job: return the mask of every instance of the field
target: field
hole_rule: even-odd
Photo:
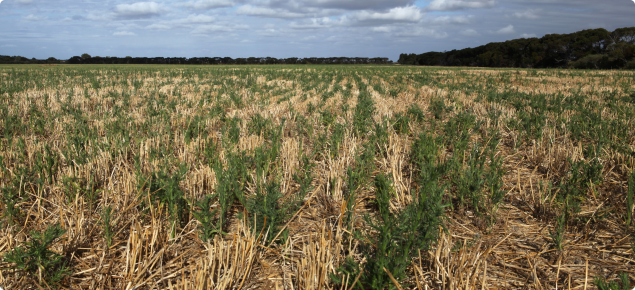
[[[28,66],[0,66],[0,286],[4,289],[583,289],[624,289],[635,281],[635,222],[632,216],[635,198],[635,71],[606,71],[436,68],[393,66]]]

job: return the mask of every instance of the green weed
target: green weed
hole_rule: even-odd
[[[59,282],[66,276],[70,274],[70,270],[67,266],[63,256],[50,250],[50,248],[66,231],[58,224],[46,228],[45,232],[33,231],[30,232],[31,239],[24,244],[15,248],[3,256],[3,262],[13,264],[9,269],[17,270],[25,273],[33,278],[37,278],[40,284],[44,284],[50,287],[55,287],[59,286]]]
[[[9,226],[15,225],[17,220],[22,216],[22,213],[19,204],[21,199],[15,187],[12,186],[8,187],[4,187],[1,189],[2,195],[0,196],[0,200],[3,205],[2,219],[0,219],[0,228],[2,228],[5,224]]]
[[[600,277],[595,278],[594,283],[597,286],[598,290],[630,290],[630,284],[629,277],[627,273],[622,273],[618,275],[619,279],[618,281],[613,281],[607,282],[604,278]]]
[[[634,171],[630,174],[628,182],[628,188],[626,200],[626,225],[630,225],[633,221],[632,217],[634,204],[635,204],[635,171]]]
[[[165,206],[172,225],[171,236],[175,236],[177,224],[182,226],[186,221],[185,219],[189,211],[188,203],[185,197],[185,193],[180,187],[180,183],[188,169],[185,164],[181,164],[178,171],[171,173],[161,170],[153,173],[147,177],[140,176],[138,182],[138,187],[141,194],[139,198],[145,201],[149,199],[150,206],[156,208]]]
[[[101,213],[100,213],[102,229],[103,235],[106,242],[107,247],[110,248],[114,234],[112,227],[112,207],[108,206],[108,207],[103,208]]]
[[[358,96],[357,104],[354,111],[353,124],[354,130],[357,136],[361,136],[367,133],[369,128],[373,122],[372,116],[374,115],[375,110],[374,103],[368,92],[364,91],[360,88],[360,93]]]
[[[389,201],[392,195],[392,188],[391,183],[385,175],[381,174],[375,178],[376,200],[379,212],[378,216],[374,218],[366,215],[365,220],[373,230],[360,236],[360,241],[364,242],[364,254],[367,260],[360,281],[365,289],[393,289],[394,286],[388,272],[399,282],[406,277],[406,270],[418,250],[427,250],[431,244],[437,241],[439,228],[444,215],[443,211],[442,199],[444,190],[435,182],[427,183],[426,187],[414,193],[414,201],[399,213],[390,212]]]

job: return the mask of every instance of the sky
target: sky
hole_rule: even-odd
[[[546,34],[575,32],[583,29],[604,28],[611,31],[617,28],[635,26],[635,0],[440,0],[190,0],[158,1],[88,0],[0,0],[0,55],[18,55],[39,59],[51,57],[65,59],[85,53],[95,56],[172,57],[274,57],[278,58],[299,57],[387,57],[396,61],[401,53],[420,53],[458,49],[525,37],[540,37]]]

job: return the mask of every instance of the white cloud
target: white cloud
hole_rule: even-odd
[[[515,17],[521,19],[537,19],[541,17],[537,15],[535,10],[526,10],[528,11],[520,12],[516,12],[512,15]]]
[[[537,37],[537,35],[533,33],[530,34],[524,33],[519,36],[522,38],[533,38]]]
[[[182,28],[192,28],[194,24],[209,23],[214,22],[216,18],[212,16],[200,14],[192,14],[185,18],[171,21],[166,21],[159,23],[154,23],[150,25],[144,27],[145,29],[156,30],[168,30],[179,27]]]
[[[238,30],[244,30],[248,28],[248,26],[246,25],[232,25],[234,26],[224,25],[211,24],[207,25],[201,25],[195,28],[191,33],[194,34],[209,34],[221,32],[232,32]]]
[[[39,16],[32,14],[29,15],[23,18],[24,19],[30,21],[40,21],[45,20],[48,18],[44,16]]]
[[[112,15],[103,14],[99,14],[89,13],[86,17],[86,19],[96,21],[101,21],[110,20]]]
[[[266,29],[257,31],[257,32],[259,35],[272,37],[277,36],[281,36],[285,35],[285,32],[277,29],[272,28],[268,28]]]
[[[409,0],[362,0],[364,1],[356,0],[303,0],[305,1],[300,0],[297,6],[307,6],[329,8],[349,10],[383,9],[388,9],[388,8],[404,6],[414,1]]]
[[[164,10],[162,6],[155,2],[138,2],[131,4],[120,4],[116,6],[115,11],[119,16],[126,17],[147,17],[159,14]]]
[[[178,20],[175,22],[182,23],[207,23],[215,21],[215,17],[207,15],[200,14],[196,15],[197,14],[193,14],[188,16],[188,17],[184,19]]]
[[[439,39],[448,37],[448,34],[445,32],[439,32],[434,29],[428,28],[417,27],[413,29],[405,29],[395,33],[395,35],[402,37],[430,37]]]
[[[172,26],[164,24],[160,24],[157,23],[153,24],[152,24],[145,27],[146,29],[157,30],[168,30],[172,28]]]
[[[382,26],[378,27],[374,27],[371,29],[375,32],[383,32],[387,33],[392,31],[393,30],[389,27],[385,26]]]
[[[278,9],[248,5],[244,5],[235,10],[237,14],[247,15],[263,17],[280,18],[300,18],[307,17],[305,13],[292,12],[288,10],[284,9]]]
[[[511,24],[507,26],[498,30],[499,31],[493,32],[496,34],[511,34],[515,33],[515,29],[514,28]]]
[[[471,29],[467,29],[460,32],[461,35],[469,37],[475,37],[480,36],[482,35],[475,30],[470,28]]]
[[[18,0],[14,1],[17,2],[19,4],[29,4],[33,3],[33,0]]]
[[[373,12],[365,10],[354,13],[349,18],[356,21],[377,21],[400,22],[416,22],[420,20],[424,16],[420,9],[414,6],[407,6],[405,7],[396,7],[389,10],[385,12]]]
[[[471,15],[460,15],[456,16],[441,16],[429,19],[424,19],[424,22],[427,23],[438,25],[459,24],[470,24],[472,21],[473,16]]]
[[[492,7],[496,4],[495,0],[433,0],[426,8],[433,11],[450,11],[466,9],[475,8],[485,8]]]
[[[118,31],[113,33],[114,36],[136,36],[137,34],[133,33],[135,32],[123,31]]]
[[[313,29],[328,28],[337,25],[341,24],[341,20],[334,20],[330,18],[326,17],[322,17],[324,18],[313,18],[306,21],[296,22],[291,22],[289,26],[290,27],[294,29]]]
[[[420,9],[414,6],[406,6],[404,7],[398,7],[380,12],[365,10],[355,12],[336,18],[327,17],[313,18],[297,22],[291,22],[289,26],[294,29],[316,29],[333,27],[338,26],[379,26],[383,24],[411,22],[419,22],[423,18],[424,14]]]
[[[115,27],[117,30],[122,31],[128,31],[133,30],[140,29],[143,27],[136,23],[130,22],[109,22],[105,24],[105,26],[110,27]]]
[[[196,10],[207,10],[211,9],[227,7],[231,7],[235,5],[234,1],[226,0],[199,0],[195,1],[190,1],[183,3],[177,3],[176,6],[188,8]]]

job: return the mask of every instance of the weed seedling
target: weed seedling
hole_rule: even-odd
[[[196,202],[195,205],[199,209],[192,212],[193,216],[198,220],[201,225],[199,237],[203,242],[211,241],[215,235],[222,232],[221,228],[219,228],[219,223],[215,223],[218,210],[217,208],[212,208],[213,202],[217,197],[217,193],[212,195],[207,195],[202,199]]]
[[[50,248],[66,231],[58,224],[55,225],[50,226],[43,232],[34,231],[30,232],[31,240],[22,245],[15,248],[3,256],[3,262],[13,264],[10,269],[21,271],[38,279],[40,284],[46,283],[49,286],[56,286],[67,275],[71,272],[63,260],[63,256],[50,250]]]
[[[109,206],[104,208],[103,209],[100,215],[102,220],[101,222],[102,224],[102,229],[104,237],[107,247],[110,247],[112,244],[112,240],[114,233],[112,230],[111,220],[112,218],[112,207]]]
[[[628,184],[626,211],[626,225],[630,225],[633,221],[632,217],[633,209],[635,201],[635,171],[630,175],[629,179]]]
[[[282,195],[279,184],[275,180],[263,185],[262,182],[259,186],[257,194],[246,203],[250,213],[255,217],[255,222],[251,225],[258,232],[262,233],[267,238],[262,240],[267,243],[271,243],[283,224],[284,220],[288,218],[291,212],[297,209],[299,202],[295,200],[288,202],[281,203]]]
[[[159,206],[166,206],[167,210],[172,226],[171,236],[174,237],[176,230],[177,223],[183,223],[188,212],[188,204],[185,197],[185,193],[179,186],[180,182],[187,171],[187,168],[183,163],[177,172],[170,174],[164,171],[154,172],[150,177],[146,178],[141,177],[138,184],[139,189],[140,192],[149,194],[151,203],[157,202]],[[139,196],[143,200],[147,196]]]
[[[599,277],[595,278],[594,283],[598,288],[598,290],[631,290],[630,287],[629,277],[627,273],[622,273],[618,275],[619,279],[619,281],[613,281],[607,282],[603,277]]]
[[[549,236],[551,239],[554,248],[561,251],[564,247],[564,239],[566,230],[567,212],[566,208],[561,214],[561,215],[556,218],[556,224],[553,230],[549,229]]]
[[[443,216],[443,209],[442,200],[444,189],[440,187],[434,182],[427,183],[424,188],[414,193],[413,202],[400,212],[392,213],[389,206],[390,199],[393,191],[390,180],[385,175],[381,174],[375,178],[376,202],[379,209],[379,215],[375,218],[366,215],[365,220],[373,230],[374,233],[367,233],[360,239],[364,245],[364,252],[367,262],[364,266],[364,270],[360,280],[366,289],[383,289],[394,286],[393,278],[399,281],[405,278],[407,268],[418,250],[427,250],[438,238],[438,232]],[[392,278],[388,273],[392,273]]]

